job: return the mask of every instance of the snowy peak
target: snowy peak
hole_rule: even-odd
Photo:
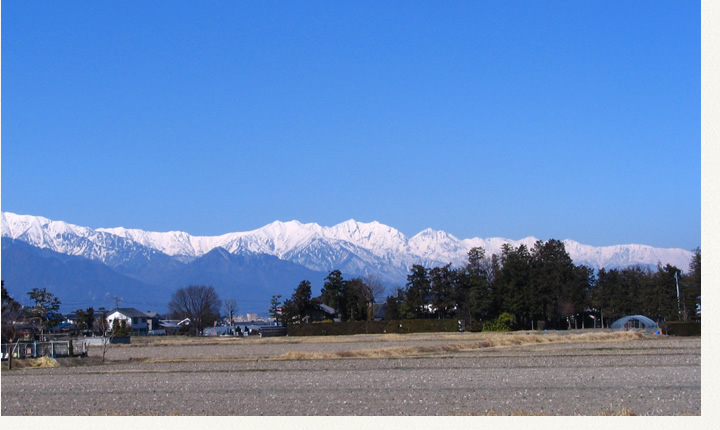
[[[53,221],[43,217],[38,217],[2,212],[2,236],[7,237],[20,238],[24,241],[36,246],[48,241],[52,241],[67,235],[74,235],[81,236],[91,234],[91,229],[77,226],[61,221]]]
[[[364,248],[378,250],[388,250],[397,249],[404,246],[407,242],[407,238],[397,230],[393,228],[375,221],[368,223],[357,222],[351,219],[332,227],[324,228],[324,237],[338,240],[342,240]]]
[[[425,264],[432,262],[443,264],[451,263],[458,264],[463,261],[468,249],[464,245],[461,240],[452,235],[442,231],[435,230],[428,228],[418,233],[409,240],[409,248],[411,252],[421,257]],[[448,260],[447,256],[455,257]]]
[[[122,228],[91,229],[45,218],[2,212],[2,236],[61,253],[98,260],[110,265],[121,265],[133,258],[161,253],[184,262],[189,262],[217,248],[236,255],[267,254],[320,271],[337,269],[354,276],[373,273],[389,277],[396,283],[403,283],[409,268],[414,264],[433,266],[452,263],[458,267],[467,261],[467,252],[474,247],[483,247],[488,256],[501,253],[503,245],[507,243],[514,247],[524,245],[531,249],[538,239],[530,237],[519,240],[511,240],[500,238],[475,238],[462,240],[446,232],[430,229],[423,230],[409,239],[399,231],[376,221],[365,223],[350,219],[331,227],[323,227],[314,223],[304,224],[296,220],[285,222],[276,221],[256,230],[213,236],[193,236],[185,232],[175,231],[162,233]],[[596,269],[642,265],[671,264],[687,272],[693,254],[688,250],[655,248],[643,245],[623,245],[596,247],[581,244],[572,240],[564,240],[565,247],[575,264],[584,264]]]
[[[2,236],[25,242],[37,248],[45,248],[59,253],[87,258],[94,260],[100,260],[106,263],[116,263],[125,259],[139,255],[149,256],[158,251],[154,249],[145,247],[131,240],[128,240],[113,234],[78,226],[61,221],[53,221],[46,218],[22,215],[5,212],[2,216]]]
[[[318,225],[313,223],[307,224],[303,224],[296,220],[285,222],[275,221],[255,231],[266,235],[270,237],[280,238],[286,240],[292,240],[295,238],[304,237],[319,230]]]
[[[313,223],[307,224],[303,224],[296,220],[286,222],[276,221],[259,229],[244,233],[237,233],[239,240],[234,244],[238,247],[244,247],[253,252],[270,254],[280,257],[291,251],[300,244],[307,244],[317,237],[321,229],[319,225]]]

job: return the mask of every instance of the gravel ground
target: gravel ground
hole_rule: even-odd
[[[106,364],[97,364],[101,349],[96,346],[85,360],[95,365],[38,369],[30,368],[2,372],[2,415],[234,415],[251,416],[272,415],[476,415],[499,414],[593,415],[629,410],[638,415],[700,415],[700,338],[658,338],[618,342],[554,344],[486,348],[446,353],[433,352],[405,358],[313,360],[273,360],[287,351],[324,352],[395,347],[439,345],[469,338],[436,340],[426,335],[397,338],[359,337],[342,341],[291,342],[292,338],[254,342],[243,341],[212,345],[174,346],[114,346],[108,351]],[[173,358],[173,362],[146,362],[151,358]]]

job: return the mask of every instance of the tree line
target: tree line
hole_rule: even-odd
[[[547,328],[569,328],[593,319],[601,325],[626,315],[641,314],[656,320],[685,320],[697,318],[700,292],[700,249],[696,250],[687,277],[675,266],[658,264],[656,271],[638,266],[621,269],[599,270],[597,274],[588,266],[574,264],[561,241],[537,241],[531,249],[524,245],[514,247],[509,244],[503,245],[500,255],[486,256],[483,247],[470,249],[465,267],[455,268],[450,264],[429,269],[420,265],[413,265],[406,285],[387,299],[388,308],[387,313],[390,318],[457,318],[472,322],[495,320],[504,314],[512,315],[514,328],[521,329],[537,328],[539,322]],[[680,288],[679,301],[676,291]]]
[[[552,239],[545,242],[537,241],[532,247],[504,244],[499,255],[487,256],[482,246],[471,249],[463,266],[454,268],[452,264],[429,268],[419,264],[412,266],[405,285],[386,297],[385,319],[455,318],[469,324],[483,324],[487,327],[498,326],[519,329],[547,328],[560,329],[590,326],[605,327],[612,321],[626,315],[642,314],[655,320],[697,320],[700,316],[700,248],[696,249],[687,275],[673,265],[658,263],[656,270],[638,266],[619,269],[602,269],[597,272],[587,266],[574,264],[561,241]],[[344,280],[340,271],[334,269],[326,278],[320,296],[312,299],[310,281],[302,281],[291,297],[283,303],[281,318],[284,324],[300,322],[307,317],[315,302],[335,308],[343,321],[369,319],[377,296],[363,279]],[[279,296],[273,296],[270,311],[272,316],[279,305]]]
[[[341,270],[333,270],[328,274],[318,297],[312,298],[312,286],[310,281],[304,280],[296,288],[291,297],[287,299],[280,305],[280,295],[273,296],[269,311],[271,318],[281,321],[285,325],[306,321],[316,304],[322,304],[334,309],[336,317],[342,321],[364,321],[372,319],[376,301],[384,292],[385,288],[377,277],[371,276],[360,278],[344,279]]]

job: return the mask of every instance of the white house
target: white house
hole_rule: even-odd
[[[132,332],[147,332],[149,328],[148,321],[151,317],[145,313],[133,308],[117,308],[110,311],[107,315],[106,319],[109,327],[112,327],[114,320],[124,320]]]

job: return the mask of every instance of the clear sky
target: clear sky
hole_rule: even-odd
[[[595,246],[631,243],[690,249],[700,246],[701,173],[700,1],[370,1],[311,2],[167,1],[64,1],[2,2],[2,210],[46,217],[95,228],[120,226],[156,231],[182,230],[198,236],[256,229],[277,219],[334,225],[348,219],[389,224],[410,237],[428,226],[461,237],[572,239]]]

